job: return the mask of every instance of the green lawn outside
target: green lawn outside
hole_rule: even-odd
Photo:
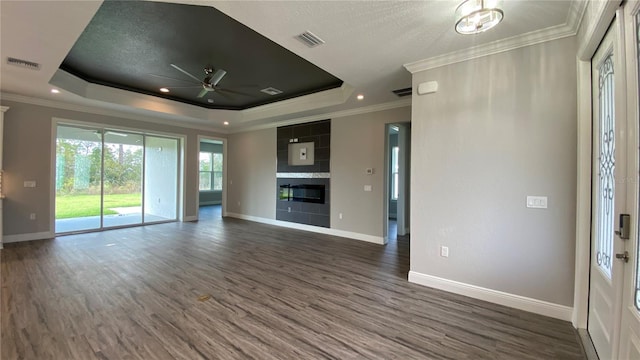
[[[66,196],[56,196],[56,219],[60,219],[93,216],[100,216],[100,195],[68,195]],[[141,206],[141,193],[134,193],[132,194],[123,194],[105,195],[104,215],[108,215],[117,213],[110,208]]]

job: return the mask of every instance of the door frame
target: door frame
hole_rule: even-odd
[[[228,164],[227,159],[228,158],[227,151],[227,139],[220,137],[202,135],[198,134],[197,137],[197,150],[195,159],[196,161],[196,173],[194,174],[196,177],[196,189],[195,187],[196,194],[195,199],[196,213],[196,220],[199,220],[199,209],[200,205],[199,196],[199,187],[200,183],[199,168],[199,156],[201,149],[201,140],[210,140],[222,142],[223,152],[223,171],[222,184],[223,182],[221,205],[221,214],[223,218],[227,216],[227,164]]]
[[[186,208],[185,204],[186,200],[186,192],[185,180],[186,168],[185,155],[187,147],[187,140],[186,135],[182,134],[159,131],[152,131],[145,129],[115,125],[106,123],[75,120],[57,117],[52,117],[51,126],[50,180],[50,212],[49,223],[51,236],[55,236],[55,211],[56,189],[56,154],[57,126],[62,125],[96,128],[103,130],[106,129],[118,129],[127,132],[138,133],[142,135],[165,137],[178,139],[179,143],[178,166],[177,216],[175,221],[179,222],[184,221]],[[122,226],[103,228],[101,218],[101,228],[82,232],[89,232],[109,230],[124,227],[130,227],[150,225],[157,223],[139,224]]]
[[[383,185],[384,189],[383,194],[384,199],[383,210],[383,244],[387,244],[388,240],[389,209],[390,205],[391,185],[391,145],[390,141],[391,127],[397,127],[399,154],[398,158],[399,168],[399,191],[398,198],[396,202],[396,216],[397,232],[396,236],[404,236],[410,232],[410,216],[408,206],[410,202],[410,171],[411,131],[410,122],[385,123],[384,156],[384,177]]]
[[[577,116],[577,190],[576,213],[576,245],[574,295],[574,304],[572,316],[572,323],[575,328],[586,329],[588,316],[589,284],[591,257],[591,219],[592,207],[591,203],[592,183],[592,116],[591,59],[616,15],[616,11],[620,8],[621,1],[593,2],[594,21],[585,29],[585,42],[579,47],[577,57],[577,93],[578,97]]]
[[[639,244],[638,239],[639,233],[637,228],[639,216],[639,195],[640,189],[638,181],[640,178],[638,172],[640,157],[638,146],[640,142],[639,132],[640,128],[640,104],[637,98],[640,94],[639,62],[638,35],[635,15],[640,16],[640,2],[630,2],[625,4],[621,18],[623,20],[622,29],[625,34],[624,38],[625,76],[628,81],[625,85],[627,126],[628,141],[627,152],[628,159],[627,164],[627,181],[625,182],[628,199],[632,199],[633,203],[630,210],[631,220],[630,237],[625,247],[629,255],[629,262],[626,267],[623,282],[623,297],[621,305],[621,315],[619,347],[618,355],[622,358],[629,358],[637,356],[640,351],[640,313],[636,307],[636,277],[638,273],[636,268]]]

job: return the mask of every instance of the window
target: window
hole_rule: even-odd
[[[220,153],[200,152],[199,159],[200,182],[199,189],[201,191],[222,191],[222,181],[223,155]]]
[[[391,158],[391,200],[398,200],[399,190],[399,163],[398,165],[399,147],[395,145],[392,149]]]

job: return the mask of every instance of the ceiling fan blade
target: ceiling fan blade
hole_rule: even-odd
[[[211,78],[211,84],[214,86],[216,86],[222,79],[226,74],[227,73],[226,71],[222,69],[218,69],[213,75]]]
[[[200,92],[197,97],[199,98],[203,98],[209,91],[206,91],[208,90],[203,88]]]
[[[168,79],[176,81],[179,81],[187,83],[192,83],[194,82],[189,80],[179,79],[175,78],[161,75],[153,74],[147,74],[147,75],[159,78]],[[198,81],[198,85],[199,84],[202,82]]]
[[[219,92],[224,92],[232,94],[245,96],[250,97],[254,97],[254,95],[249,94],[242,92],[228,89],[222,88],[216,88],[216,91]]]
[[[201,81],[203,80],[199,79],[193,75],[177,66],[178,65],[170,64],[170,66],[171,66],[177,70],[188,76],[193,79],[199,83],[203,82]]]

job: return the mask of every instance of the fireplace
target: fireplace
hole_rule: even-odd
[[[280,185],[279,200],[288,201],[314,203],[325,204],[325,185],[307,184],[298,184],[294,185],[290,184]]]

